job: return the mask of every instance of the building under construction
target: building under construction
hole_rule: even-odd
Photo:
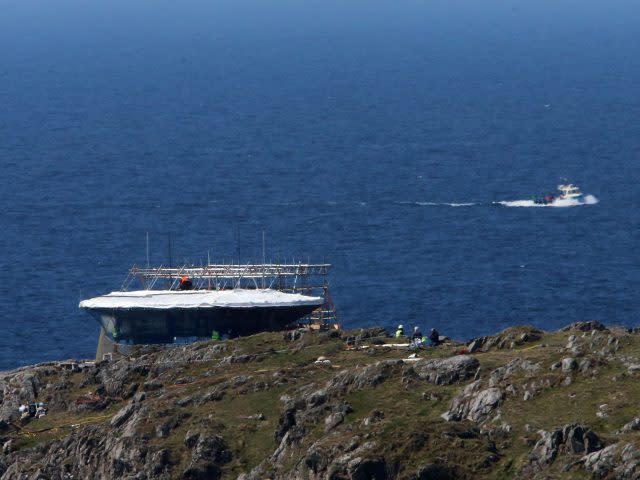
[[[206,338],[222,338],[283,329],[303,324],[318,329],[334,328],[338,326],[336,310],[330,294],[328,278],[329,264],[292,263],[265,264],[211,264],[202,266],[186,265],[179,267],[131,267],[119,291],[80,302],[80,307],[93,315],[102,327],[101,336],[114,343],[122,344],[169,343],[185,343]]]

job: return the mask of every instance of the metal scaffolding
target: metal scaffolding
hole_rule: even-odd
[[[328,273],[331,264],[291,263],[237,264],[231,264],[184,265],[180,267],[139,267],[135,265],[130,269],[121,287],[122,292],[131,289],[136,283],[148,290],[160,288],[172,290],[177,289],[182,277],[187,277],[192,283],[194,289],[203,290],[251,289],[263,289],[267,288],[289,293],[298,293],[325,298],[325,304],[307,317],[308,322],[324,325],[338,324],[336,309],[329,291]]]

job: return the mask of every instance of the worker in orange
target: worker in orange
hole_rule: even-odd
[[[193,287],[192,281],[187,277],[189,276],[182,276],[179,283],[178,290],[191,290]]]

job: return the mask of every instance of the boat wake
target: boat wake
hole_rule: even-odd
[[[457,207],[466,207],[475,206],[477,203],[458,203],[436,202],[410,201],[401,201],[395,203],[402,205],[427,206],[434,206]]]
[[[532,200],[523,200],[505,201],[495,202],[493,203],[509,207],[553,207],[557,208],[568,207],[572,207],[597,204],[599,201],[594,195],[586,195],[581,199],[559,199],[547,204],[543,204],[537,203]]]

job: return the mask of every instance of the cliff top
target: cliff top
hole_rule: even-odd
[[[131,357],[105,362],[54,362],[0,373],[0,431],[3,447],[0,469],[3,478],[231,478],[378,479],[588,477],[636,478],[640,473],[640,409],[635,401],[640,393],[640,335],[621,328],[606,328],[595,322],[583,322],[553,333],[520,326],[463,345],[451,343],[432,348],[407,349],[387,346],[396,341],[377,329],[349,332],[308,332],[266,333],[225,342],[207,342],[171,349],[145,349]],[[20,420],[19,405],[46,401],[49,415]],[[348,348],[346,338],[358,336],[358,349]]]

